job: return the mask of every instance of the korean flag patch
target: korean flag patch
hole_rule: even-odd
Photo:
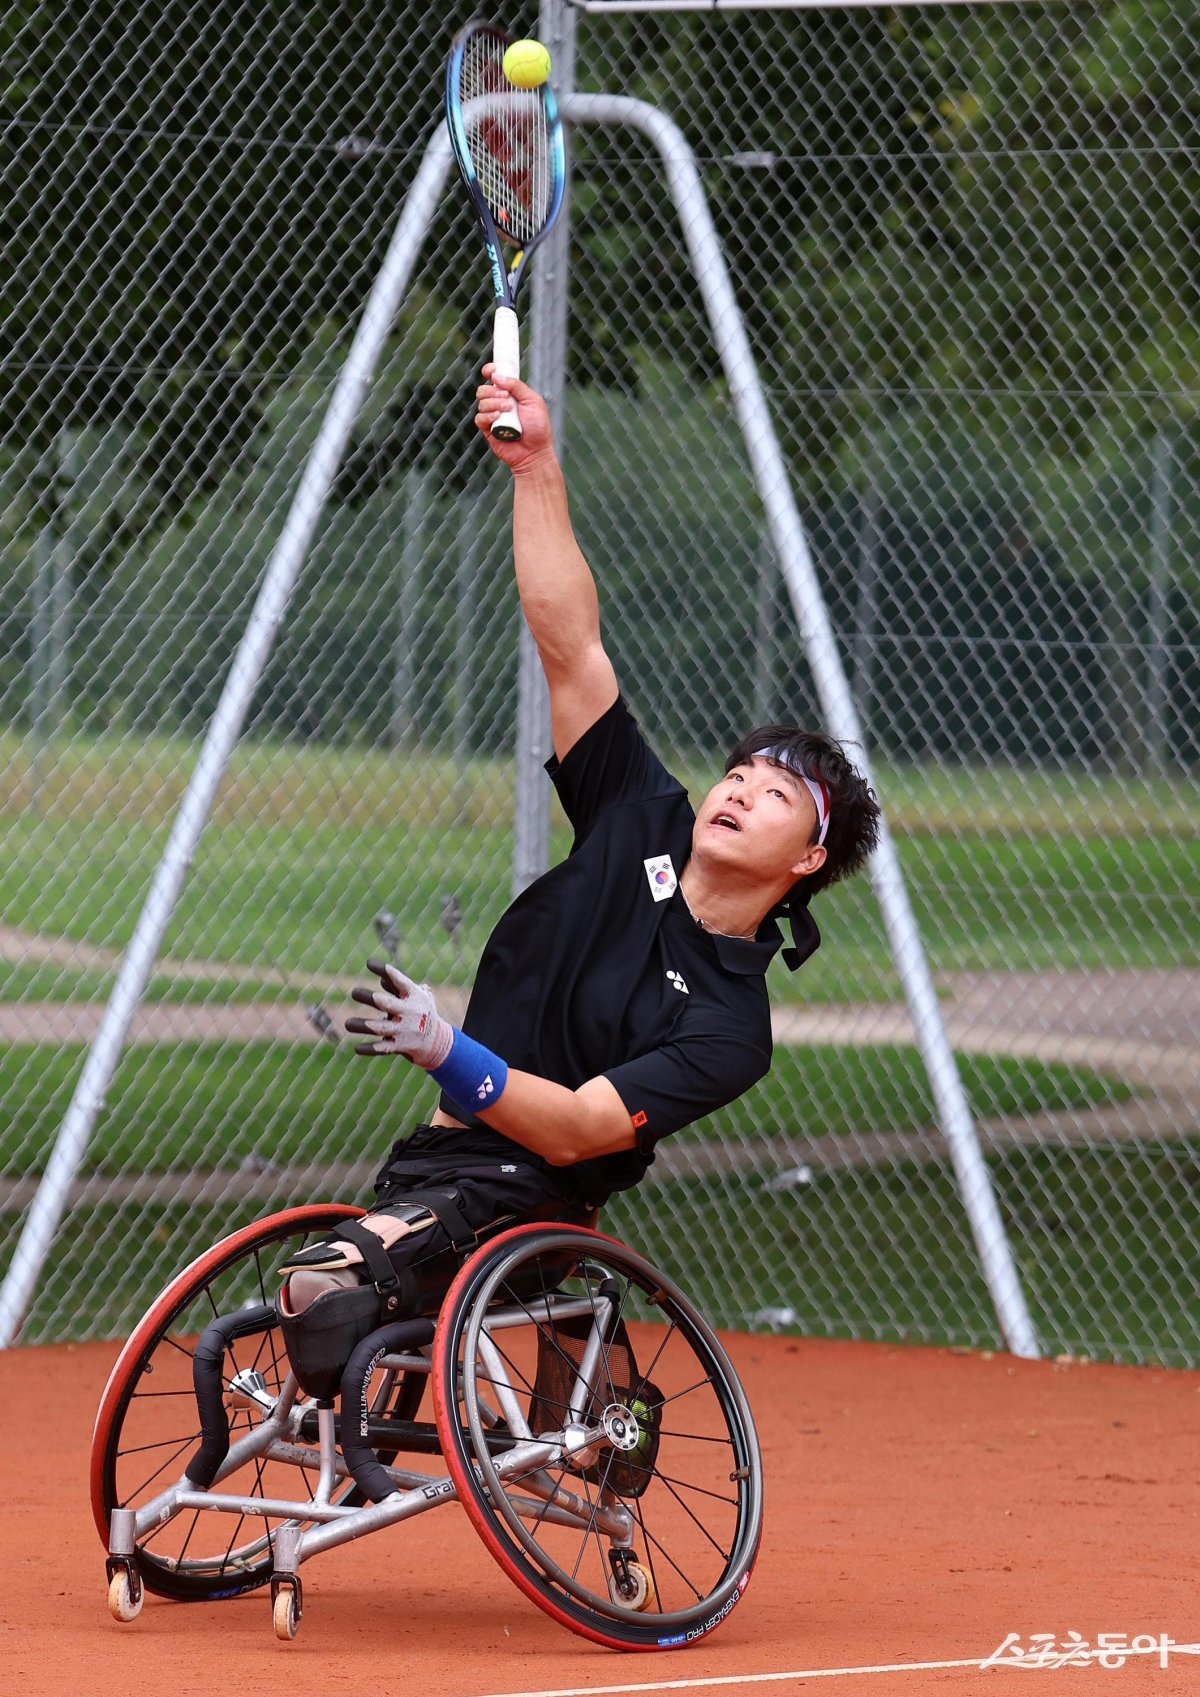
[[[669,899],[674,893],[679,883],[669,854],[647,858],[644,862],[646,874],[654,902],[659,902]]]

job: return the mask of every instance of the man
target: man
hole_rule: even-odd
[[[578,1220],[645,1174],[659,1139],[741,1095],[768,1071],[772,1046],[765,969],[782,940],[772,914],[787,909],[795,945],[784,957],[794,969],[821,941],[806,907],[812,893],[860,869],[876,842],[879,815],[875,796],[836,743],[817,733],[770,725],[748,734],[694,814],[683,788],[651,753],[623,701],[602,638],[596,586],[573,533],[545,403],[529,386],[485,368],[474,422],[513,474],[515,567],[521,603],[549,685],[554,756],[547,768],[575,834],[571,854],[519,896],[496,925],[481,959],[462,1030],[440,1017],[432,992],[390,965],[371,963],[381,987],[353,991],[372,1017],[349,1019],[347,1029],[367,1038],[358,1053],[402,1056],[428,1070],[443,1092],[430,1122],[396,1144],[377,1182],[379,1211],[293,1259],[280,1310],[286,1326],[336,1301],[335,1293],[401,1271],[405,1291],[392,1313],[416,1300],[413,1267],[453,1272],[454,1256],[488,1223],[540,1216]],[[512,398],[524,431],[517,442],[499,442],[489,429]]]

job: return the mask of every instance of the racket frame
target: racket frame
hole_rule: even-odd
[[[549,80],[533,89],[511,91],[540,97],[547,127],[551,198],[541,227],[507,261],[504,243],[511,240],[499,230],[479,181],[472,157],[461,95],[461,73],[468,46],[477,35],[485,33],[497,40],[500,56],[513,39],[494,26],[476,21],[462,30],[453,43],[447,63],[445,85],[445,116],[453,152],[477,219],[488,260],[494,300],[492,361],[499,375],[521,377],[520,334],[516,303],[530,256],[557,218],[565,193],[565,140],[557,103]],[[491,434],[501,441],[517,441],[522,433],[517,407],[513,404],[492,423]]]

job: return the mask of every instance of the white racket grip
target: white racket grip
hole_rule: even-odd
[[[498,373],[504,376],[520,377],[520,335],[517,314],[511,307],[501,306],[495,309],[493,325],[493,362]],[[512,405],[492,423],[491,433],[502,440],[518,440],[523,433],[516,405]]]

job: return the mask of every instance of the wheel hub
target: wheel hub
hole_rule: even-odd
[[[601,1417],[605,1435],[613,1448],[623,1452],[631,1451],[637,1448],[641,1436],[637,1418],[628,1406],[614,1402],[606,1407]]]

